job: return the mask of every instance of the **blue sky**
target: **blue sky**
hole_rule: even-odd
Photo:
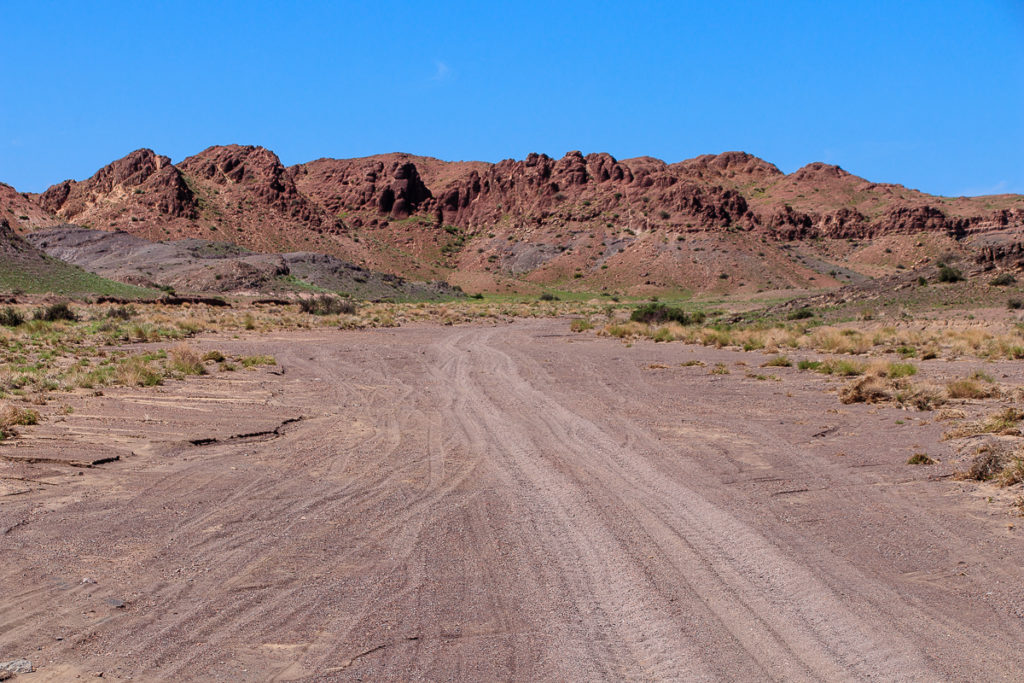
[[[743,150],[765,158],[788,173],[813,160],[834,163],[877,182],[896,182],[941,195],[1024,192],[1024,2],[663,2],[447,2],[299,3],[285,10],[278,2],[0,2],[4,95],[0,100],[0,179],[23,191],[38,191],[65,178],[86,178],[101,166],[141,146],[178,160],[216,143],[263,144],[291,164],[322,157],[348,157],[395,151],[458,159],[498,160],[538,151],[557,157],[572,149],[609,152],[620,159],[644,154],[672,161],[728,150]]]

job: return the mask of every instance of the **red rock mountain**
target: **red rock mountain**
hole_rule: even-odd
[[[322,159],[286,168],[274,153],[261,147],[230,145],[210,148],[177,164],[148,149],[138,150],[102,168],[88,180],[60,182],[40,195],[24,195],[0,185],[0,210],[22,231],[62,221],[107,230],[118,229],[150,239],[198,237],[231,241],[259,251],[320,251],[414,278],[441,278],[476,289],[517,288],[524,282],[611,289],[634,288],[737,289],[835,284],[834,274],[814,264],[823,258],[833,265],[865,262],[866,271],[900,265],[841,246],[851,240],[893,241],[908,235],[927,234],[922,250],[955,247],[965,236],[1024,226],[1024,197],[1013,195],[955,199],[928,195],[902,186],[872,183],[833,166],[813,162],[788,176],[768,162],[741,152],[707,155],[673,164],[648,157],[618,160],[609,155],[570,152],[560,159],[537,154],[497,163],[448,162],[400,153],[353,159]],[[792,253],[823,240],[832,246],[809,261]],[[927,255],[913,251],[897,255],[911,261]]]

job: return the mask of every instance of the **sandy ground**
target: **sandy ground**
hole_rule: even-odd
[[[611,339],[569,334],[566,320],[546,320],[495,326],[415,326],[389,330],[308,332],[261,338],[199,340],[201,348],[274,354],[280,366],[71,400],[74,413],[47,421],[1,449],[0,476],[0,660],[28,657],[38,670],[18,680],[66,680],[103,673],[105,679],[168,680],[1020,680],[1024,660],[1024,546],[1011,517],[949,479],[951,451],[933,414],[838,403],[827,378],[791,368],[765,368],[780,381],[748,378],[737,360],[756,365],[763,356],[648,342],[629,348]],[[931,468],[904,464],[918,450],[944,461]],[[730,364],[728,376],[708,373],[717,360]],[[698,357],[709,367],[680,367]]]

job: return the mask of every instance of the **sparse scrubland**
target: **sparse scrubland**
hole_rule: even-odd
[[[450,325],[480,320],[507,320],[512,318],[577,314],[596,315],[605,307],[581,302],[482,301],[472,300],[443,303],[359,303],[333,296],[324,295],[287,305],[240,304],[234,307],[150,303],[120,304],[94,304],[60,301],[43,305],[30,304],[8,305],[0,309],[0,399],[44,403],[51,392],[100,389],[105,386],[154,386],[168,379],[273,364],[272,357],[227,358],[220,354],[201,356],[186,341],[199,334],[257,334],[271,331],[325,328],[357,329],[392,327],[411,322],[432,321]]]
[[[1017,382],[1004,383],[985,365],[1024,359],[1024,322],[1014,305],[1000,306],[998,289],[1014,285],[1017,279],[1005,273],[990,280],[994,300],[965,295],[971,286],[957,269],[944,268],[936,279],[947,287],[963,287],[961,306],[942,305],[927,297],[904,296],[875,312],[862,303],[815,307],[795,302],[785,307],[770,306],[737,314],[726,309],[736,302],[714,301],[715,309],[700,310],[700,302],[686,301],[677,308],[661,303],[644,304],[629,311],[606,310],[604,316],[574,320],[571,330],[621,339],[628,347],[642,341],[661,343],[676,342],[723,350],[753,352],[766,359],[757,361],[760,367],[826,375],[835,379],[821,388],[835,392],[840,404],[886,405],[913,411],[939,411],[937,419],[951,422],[943,437],[956,451],[955,476],[1007,489],[1024,483],[1024,439],[1021,435],[1023,390]],[[920,451],[906,461],[913,466],[940,462]],[[718,375],[731,374],[728,364],[717,361],[708,372]],[[779,376],[747,372],[743,379],[778,380]],[[1024,514],[1024,503],[1011,508]],[[704,363],[694,359],[683,366]],[[990,439],[978,446],[978,438]]]
[[[961,475],[967,479],[1013,487],[1020,481],[1020,402],[1024,394],[1018,386],[1003,382],[985,365],[1024,358],[1024,324],[1013,309],[964,308],[958,311],[904,309],[898,314],[851,314],[793,302],[785,310],[769,300],[758,310],[739,300],[618,301],[606,296],[470,297],[448,302],[373,303],[320,293],[298,302],[264,304],[236,299],[231,306],[144,302],[104,304],[46,300],[6,305],[0,309],[0,434],[9,439],[23,426],[47,419],[53,408],[40,409],[63,394],[101,394],[105,387],[154,387],[175,380],[254,370],[278,363],[272,354],[226,353],[215,346],[218,339],[259,339],[262,334],[304,330],[389,328],[414,323],[453,325],[477,322],[508,322],[515,318],[560,317],[572,333],[621,339],[627,346],[677,343],[707,348],[708,356],[675,363],[650,362],[644,367],[661,371],[684,367],[704,367],[703,373],[727,382],[759,381],[788,383],[821,375],[820,390],[834,393],[840,405],[866,404],[929,412],[950,423],[944,437],[961,451],[962,472],[972,471],[977,438],[1000,438],[999,466],[992,476]],[[757,354],[741,371],[714,356],[719,351]],[[924,453],[912,465],[942,462]]]

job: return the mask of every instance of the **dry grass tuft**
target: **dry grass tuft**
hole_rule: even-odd
[[[968,378],[948,382],[946,388],[948,397],[952,399],[980,399],[989,398],[998,395],[998,387],[985,382]]]
[[[203,356],[196,350],[188,344],[183,343],[175,346],[169,351],[168,367],[173,371],[185,376],[192,375],[201,375],[206,374],[206,370],[203,364]]]
[[[993,481],[1003,487],[1016,485],[1024,482],[1024,458],[1020,452],[1013,453],[1002,444],[983,444],[977,449],[969,467],[955,476],[960,479],[969,479],[979,481]]]
[[[135,356],[118,365],[113,377],[117,383],[128,387],[156,386],[162,384],[163,380],[162,374],[152,367],[151,363],[145,358],[141,356]]]
[[[1008,436],[1020,436],[1019,422],[1024,418],[1024,412],[1011,407],[1009,407],[980,421],[958,426],[942,435],[944,439],[952,439],[961,438],[983,434],[992,434]]]
[[[869,375],[857,379],[841,388],[839,392],[839,399],[842,404],[863,403],[876,403],[885,402],[891,399],[890,386],[883,378],[873,375]]]
[[[16,432],[13,428],[16,426],[26,426],[38,424],[40,418],[39,413],[34,410],[19,407],[8,403],[0,404],[0,441],[15,436]]]

